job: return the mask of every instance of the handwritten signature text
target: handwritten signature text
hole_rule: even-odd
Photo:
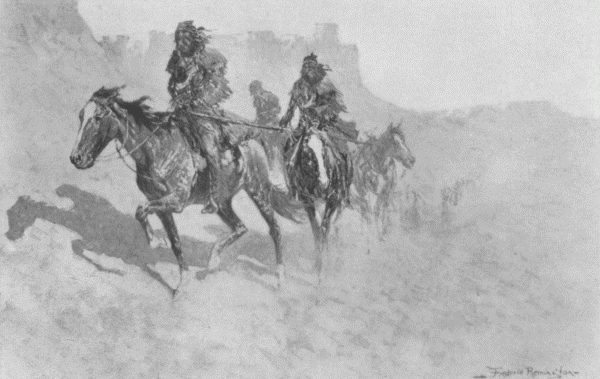
[[[474,379],[508,378],[515,376],[520,376],[528,378],[549,379],[553,379],[572,378],[578,376],[580,373],[576,371],[564,369],[563,367],[551,369],[540,369],[531,367],[527,367],[515,369],[511,369],[500,367],[491,367],[487,366],[488,372],[489,373],[473,376]]]

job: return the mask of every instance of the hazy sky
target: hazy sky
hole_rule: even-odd
[[[315,0],[219,0],[213,1],[189,0],[79,0],[80,11],[98,38],[103,35],[127,34],[141,37],[152,29],[172,32],[179,21],[191,19],[216,33],[245,33],[250,30],[270,29],[279,34],[311,35],[316,22],[335,22],[339,24],[341,42],[358,44],[361,70],[365,83],[375,94],[400,106],[418,109],[444,109],[486,103],[492,104],[515,100],[548,99],[574,114],[600,116],[600,0],[452,0],[357,0],[353,1]]]

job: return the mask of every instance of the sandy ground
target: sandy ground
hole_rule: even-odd
[[[312,243],[306,227],[285,226],[285,251],[289,277],[280,291],[275,290],[273,249],[263,227],[255,221],[256,213],[242,195],[235,205],[255,229],[226,253],[222,270],[207,274],[204,269],[210,242],[225,231],[213,216],[200,216],[198,207],[191,207],[177,217],[187,236],[184,245],[194,273],[175,302],[164,284],[175,283],[176,266],[169,250],[150,251],[143,243],[132,214],[137,197],[122,197],[115,178],[131,174],[117,171],[106,175],[91,171],[78,187],[69,185],[53,191],[34,190],[32,199],[21,201],[22,231],[8,225],[10,218],[3,216],[3,229],[14,233],[1,237],[0,298],[1,378],[469,378],[479,375],[494,376],[494,369],[536,371],[565,370],[580,378],[598,378],[598,236],[583,218],[593,221],[598,213],[588,208],[584,188],[566,193],[557,180],[550,188],[541,181],[482,182],[478,188],[487,194],[494,188],[496,201],[481,200],[487,206],[460,216],[462,222],[444,226],[432,222],[413,232],[398,231],[380,243],[351,211],[342,218],[329,259],[327,278],[321,287],[314,286]],[[15,204],[15,195],[3,203],[3,213]],[[108,223],[132,237],[120,238]],[[560,377],[538,373],[538,377]],[[83,226],[86,219],[92,229]]]

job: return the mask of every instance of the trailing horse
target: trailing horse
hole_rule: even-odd
[[[323,265],[323,253],[328,250],[328,238],[332,217],[341,213],[342,206],[349,201],[349,189],[353,174],[353,168],[352,161],[338,151],[328,138],[325,132],[320,131],[313,127],[306,130],[293,145],[291,139],[287,145],[286,159],[288,163],[287,170],[290,188],[303,204],[311,224],[316,250],[316,268],[320,282]],[[324,202],[325,206],[320,222],[316,219],[317,202]]]
[[[143,229],[151,246],[156,246],[157,240],[148,221],[148,214],[156,214],[160,219],[166,231],[179,266],[180,280],[175,293],[181,284],[183,271],[188,268],[184,259],[179,236],[172,213],[181,213],[189,204],[207,204],[209,192],[209,178],[206,162],[199,151],[194,150],[182,132],[184,128],[172,125],[166,112],[153,112],[145,102],[147,97],[128,102],[120,98],[120,88],[102,88],[95,92],[80,112],[80,127],[75,146],[69,159],[79,169],[86,169],[92,166],[99,155],[112,140],[117,140],[129,156],[134,160],[137,184],[148,200],[137,208],[136,217]],[[227,184],[227,192],[222,194],[217,215],[231,228],[231,233],[213,246],[208,269],[215,269],[220,263],[220,252],[241,237],[248,230],[232,208],[232,198],[243,188],[256,205],[269,227],[269,232],[274,242],[279,283],[283,282],[284,276],[280,230],[273,211],[295,222],[301,222],[305,216],[300,203],[291,201],[285,190],[274,186],[269,179],[270,165],[263,147],[257,142],[251,139],[240,144],[227,147],[223,155],[227,160],[222,163],[221,179]],[[196,120],[196,122],[214,122],[209,120]]]
[[[397,184],[398,176],[396,163],[400,162],[404,168],[411,169],[416,160],[406,143],[404,134],[401,128],[401,123],[394,126],[391,122],[387,129],[379,138],[371,137],[354,153],[353,158],[356,169],[355,179],[352,188],[352,205],[360,212],[362,217],[369,223],[375,223],[376,229],[380,237],[386,234],[391,224],[390,214],[393,209],[393,197]]]

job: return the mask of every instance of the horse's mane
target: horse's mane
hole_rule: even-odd
[[[160,112],[153,110],[151,106],[146,103],[146,101],[152,99],[148,96],[144,96],[132,101],[125,101],[120,96],[120,91],[121,87],[107,88],[102,87],[93,94],[91,98],[111,99],[133,117],[136,123],[142,125],[152,131],[159,127],[169,128],[168,123],[163,123],[164,119],[168,112]]]
[[[168,127],[168,124],[162,122],[167,112],[160,112],[154,111],[148,104],[144,103],[151,98],[148,96],[143,96],[138,99],[131,101],[126,101],[119,98],[116,99],[117,104],[128,112],[134,119],[137,124],[145,125],[149,130],[153,130],[159,126]]]
[[[173,112],[164,112],[154,111],[151,106],[145,102],[151,98],[148,96],[144,96],[132,101],[125,101],[120,96],[120,90],[124,87],[102,88],[93,93],[92,98],[112,101],[134,118],[135,122],[154,132],[158,128],[164,130],[171,130],[171,128],[178,128],[193,149],[198,149],[201,143],[202,133],[202,128],[199,128],[197,124],[201,122],[208,123],[213,122],[209,120],[200,120],[185,112],[178,112],[175,123],[167,122],[167,117]],[[233,140],[240,141],[251,137],[251,133],[247,130],[242,128],[235,128],[243,132],[236,133],[234,128],[223,128],[223,132],[226,136],[226,140],[232,141]],[[227,118],[238,120],[244,120],[243,118],[230,112],[225,112]]]

